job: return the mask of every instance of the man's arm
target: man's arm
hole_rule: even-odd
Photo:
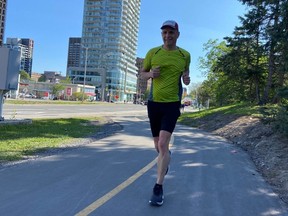
[[[142,79],[146,79],[147,80],[151,78],[156,78],[160,76],[160,68],[159,66],[150,70],[149,71],[144,69],[143,67],[141,70],[141,71],[140,75]]]
[[[190,75],[189,74],[190,72],[188,68],[187,70],[183,72],[182,78],[183,82],[185,85],[189,85],[190,83]]]
[[[148,71],[143,68],[142,67],[140,74],[141,79],[143,79],[147,80],[151,78],[151,71]]]

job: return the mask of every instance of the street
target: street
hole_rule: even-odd
[[[124,129],[111,136],[107,137],[77,148],[71,148],[53,155],[40,157],[0,169],[0,215],[11,216],[45,216],[55,215],[68,216],[72,215],[119,216],[151,216],[155,215],[172,216],[178,215],[193,216],[288,216],[287,208],[258,173],[249,157],[245,152],[223,139],[200,130],[179,125],[176,128],[172,148],[172,157],[170,169],[164,184],[164,203],[162,207],[151,207],[148,203],[156,177],[155,159],[157,155],[153,147],[145,106],[135,105],[129,105],[123,108],[115,105],[112,112],[97,106],[98,112],[108,114],[116,122],[122,125]],[[50,106],[46,110],[58,110],[54,112],[38,110],[43,117],[67,114],[68,108],[74,116],[80,109],[88,113],[94,113],[92,107],[64,107]],[[18,117],[25,118],[31,110],[35,111],[35,107],[24,107]],[[8,107],[4,106],[4,114],[10,112]]]
[[[4,103],[3,110],[3,115],[6,120],[13,119],[36,118],[49,118],[64,117],[62,118],[68,117],[79,116],[104,115],[110,115],[120,113],[138,112],[142,113],[146,111],[146,106],[141,105],[129,104],[102,103],[98,104],[79,104],[81,105],[73,104],[29,104],[12,104]]]

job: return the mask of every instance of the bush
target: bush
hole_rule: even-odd
[[[288,137],[288,106],[284,106],[268,105],[267,106],[263,106],[259,108],[259,111],[263,116],[262,120],[266,123],[271,124],[276,131],[283,134]]]
[[[275,118],[275,126],[278,131],[282,133],[288,137],[288,87],[284,87],[280,89],[279,89],[277,93],[277,96],[281,99],[280,104],[281,104],[278,109],[278,111]]]
[[[81,101],[83,96],[83,93],[81,92],[74,92],[72,95],[72,100],[79,101]],[[84,95],[84,100],[87,100],[88,98],[88,97],[85,93]]]
[[[262,106],[259,108],[259,112],[263,115],[262,121],[263,119],[264,123],[268,123],[269,124],[276,121],[276,118],[278,111],[279,108],[276,106]]]
[[[278,108],[280,109],[276,115],[274,125],[276,130],[288,137],[288,106],[282,106]]]

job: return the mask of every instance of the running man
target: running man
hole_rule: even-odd
[[[169,142],[176,125],[177,120],[180,114],[182,91],[182,80],[185,85],[189,85],[190,81],[189,71],[190,61],[190,53],[182,48],[178,47],[176,44],[180,34],[177,22],[169,20],[164,22],[161,27],[162,33],[163,45],[150,49],[146,55],[141,73],[141,77],[145,79],[152,79],[152,83],[148,100],[147,108],[151,131],[154,141],[155,148],[158,153],[157,170],[157,179],[153,189],[153,193],[149,204],[156,206],[162,206],[164,197],[163,194],[163,186],[164,178],[168,170],[170,159]]]

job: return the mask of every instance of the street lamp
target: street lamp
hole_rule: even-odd
[[[122,76],[123,90],[123,96],[124,102],[126,98],[128,101],[127,97],[127,93],[128,93],[126,90],[127,79],[128,65],[128,58],[125,52],[122,52],[123,56],[124,54],[125,66],[124,78],[124,82],[123,83],[123,78]]]
[[[72,84],[74,84],[74,80],[78,77],[75,76],[72,80]]]
[[[105,99],[105,95],[106,81],[106,76],[107,68],[106,68],[104,69],[103,69],[101,77],[101,91],[102,91],[101,95],[101,99],[104,103]]]
[[[85,62],[84,66],[85,64],[84,69],[84,76],[83,87],[82,102],[84,101],[85,88],[86,80],[87,65],[88,48],[89,47],[87,47],[82,44],[81,45],[83,49],[84,47],[85,51]]]
[[[102,79],[101,82],[101,87],[102,95],[101,95],[103,103],[105,101],[106,83],[106,77],[108,69],[109,66],[106,64],[108,63],[106,63],[102,72],[101,79]],[[112,52],[107,52],[109,53],[104,53],[101,57],[101,58],[106,60],[107,62],[107,59],[114,55],[114,53]],[[111,90],[110,88],[109,99],[110,99]],[[111,87],[111,82],[110,85]]]

